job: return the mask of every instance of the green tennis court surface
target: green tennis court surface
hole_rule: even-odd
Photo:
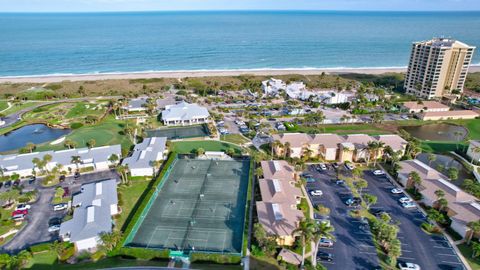
[[[194,138],[192,137],[206,137],[210,135],[209,128],[205,125],[198,125],[183,127],[172,127],[146,131],[148,137],[166,137],[169,139]]]
[[[250,160],[227,161],[223,160],[208,160],[178,159],[172,166],[171,170],[161,189],[143,218],[138,220],[139,226],[132,239],[127,246],[189,251],[197,251],[231,253],[241,253],[246,199],[248,183]]]

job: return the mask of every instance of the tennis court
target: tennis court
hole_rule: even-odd
[[[139,219],[137,230],[133,230],[128,242],[127,246],[188,251],[197,251],[231,253],[241,253],[242,249],[246,198],[247,194],[250,160],[211,160],[179,159],[172,165],[170,173],[155,197],[150,208],[145,210],[144,217]]]
[[[148,137],[166,137],[169,139],[178,139],[187,138],[202,137],[206,137],[210,135],[210,133],[207,124],[199,125],[181,127],[174,127],[151,130],[146,131]]]

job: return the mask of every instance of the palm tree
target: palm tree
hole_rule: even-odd
[[[117,163],[119,159],[118,155],[114,154],[113,154],[109,156],[108,160],[111,164],[115,164]]]
[[[277,149],[277,148],[282,146],[281,142],[278,140],[273,140],[275,141],[271,142],[271,148],[272,158],[274,155],[274,150]]]
[[[480,146],[473,146],[471,149],[471,162],[473,165],[473,162],[476,156],[476,154],[480,153]],[[477,159],[478,161],[478,158]]]
[[[57,240],[50,244],[50,250],[56,253],[58,258],[60,258],[63,253],[64,253],[66,249],[65,245]]]
[[[419,175],[416,171],[413,171],[409,173],[409,179],[410,179],[414,189],[417,193],[418,189],[418,186],[421,185],[422,181],[421,177]]]
[[[456,141],[459,142],[459,140],[461,137],[462,135],[463,137],[463,133],[459,131],[454,131],[453,133],[454,137],[455,135]],[[456,145],[456,149],[458,150],[458,146],[459,144],[457,143]]]
[[[127,184],[128,182],[128,165],[121,165],[116,167],[118,173],[119,173],[123,184]]]
[[[472,258],[475,258],[479,256],[480,254],[480,242],[476,242],[478,241],[472,243]]]
[[[93,139],[91,139],[87,142],[87,146],[90,148],[94,148],[96,144],[96,140],[92,138]]]
[[[301,221],[298,227],[291,233],[294,235],[300,236],[302,241],[302,257],[301,268],[303,269],[305,261],[305,255],[306,243],[311,241],[315,238],[318,231],[317,224],[309,218],[305,218],[307,219]]]
[[[113,231],[110,233],[102,233],[100,236],[100,238],[102,242],[102,247],[107,251],[111,251],[121,242],[122,238],[122,232],[120,231]]]
[[[474,235],[480,232],[480,220],[476,221],[473,221],[468,223],[467,226],[470,230],[470,231],[469,235],[468,233],[467,244],[470,244],[470,242]]]
[[[316,233],[314,233],[314,237],[313,240],[315,243],[314,248],[313,246],[314,251],[312,255],[315,257],[318,251],[318,245],[321,238],[325,238],[329,239],[333,241],[335,240],[335,236],[332,234],[335,228],[328,223],[324,222],[320,222],[319,224],[315,223],[316,229]],[[315,259],[314,257],[312,261],[316,263],[316,257]]]
[[[291,144],[288,142],[287,141],[284,145],[284,158],[288,157],[290,154],[290,148]]]
[[[70,139],[66,139],[64,143],[65,146],[70,149],[75,148],[77,145],[77,143]]]
[[[71,159],[71,164],[75,164],[78,171],[79,168],[79,164],[83,163],[82,162],[82,161],[80,156],[72,156]]]

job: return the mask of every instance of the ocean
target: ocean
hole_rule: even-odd
[[[106,13],[0,13],[0,76],[15,76],[69,74],[83,74],[186,70],[270,69],[403,67],[407,66],[412,42],[429,39],[435,36],[451,37],[480,48],[480,12],[366,12],[320,11],[214,11],[208,12],[154,12]],[[480,52],[476,52],[472,64],[480,64]]]

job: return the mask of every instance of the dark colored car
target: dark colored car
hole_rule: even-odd
[[[338,169],[339,168],[339,164],[335,162],[336,163],[333,163],[331,164],[334,169]]]
[[[5,188],[9,188],[12,184],[13,183],[9,180],[10,181],[6,181],[5,184]]]
[[[60,182],[64,182],[66,178],[66,176],[64,175],[60,175],[59,180]]]
[[[63,190],[64,188],[64,193],[62,197],[64,198],[70,196],[70,192],[68,187],[64,187]]]
[[[50,227],[51,226],[56,225],[60,225],[62,221],[62,219],[58,217],[53,217],[55,218],[51,218],[48,223]]]
[[[30,185],[34,183],[36,179],[36,177],[33,177],[28,180],[28,184],[30,184]]]
[[[332,254],[320,251],[318,252],[316,257],[317,261],[333,261],[333,256]]]
[[[352,198],[348,198],[345,202],[346,205],[349,206],[354,207],[360,205],[361,201],[361,198],[357,197],[350,197]]]
[[[380,217],[383,213],[388,214],[389,214],[388,211],[382,209],[376,208],[372,208],[368,211],[370,211],[370,213],[378,217]]]
[[[20,184],[20,180],[16,180],[13,182],[13,186],[15,187],[18,187]]]
[[[3,185],[3,182],[0,182],[0,189]]]
[[[74,175],[75,180],[76,179],[80,177],[80,172],[78,171],[76,171]]]

